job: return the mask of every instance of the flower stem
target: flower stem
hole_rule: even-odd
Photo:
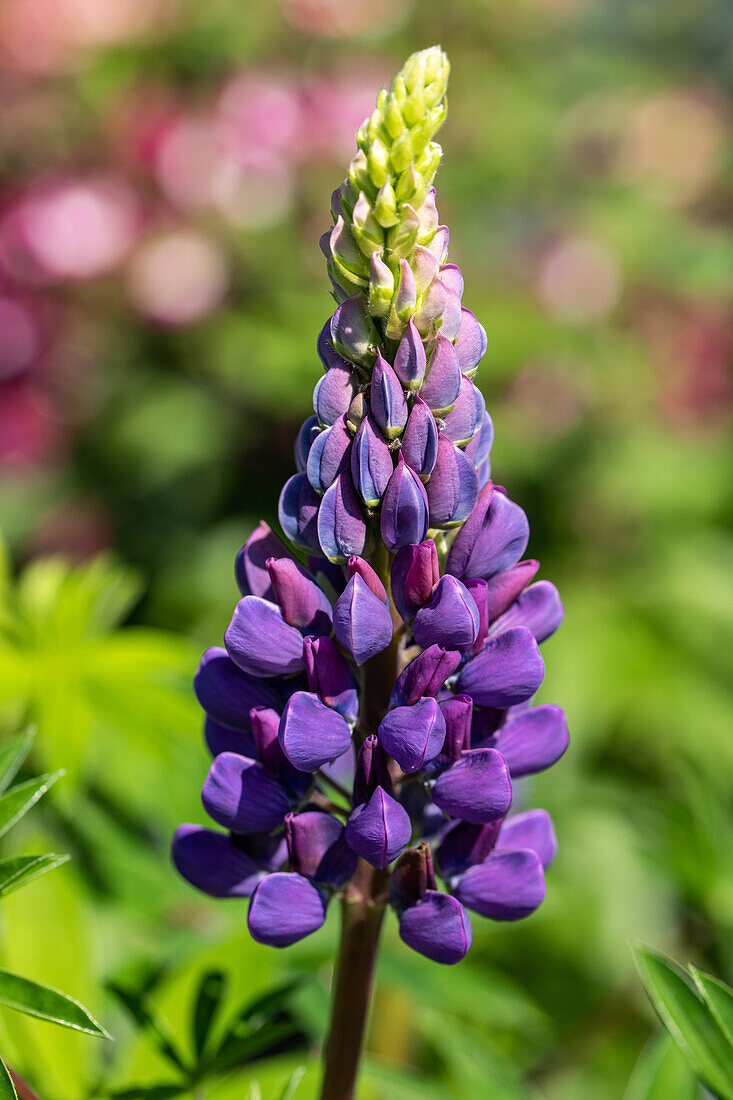
[[[388,871],[377,869],[361,860],[353,881],[342,901],[342,921],[341,938],[334,979],[331,1020],[325,1053],[321,1100],[354,1100],[366,1023],[371,997],[379,939],[386,902],[385,892]]]

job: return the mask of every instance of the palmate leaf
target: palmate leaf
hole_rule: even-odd
[[[0,1003],[27,1015],[92,1035],[109,1039],[111,1037],[107,1032],[77,1000],[53,988],[0,969]]]
[[[15,786],[0,798],[0,838],[25,815],[32,806],[36,804],[64,772],[58,771],[37,777]]]
[[[26,885],[35,878],[67,862],[70,857],[65,854],[46,853],[38,855],[12,856],[0,860],[0,897]]]
[[[3,1060],[0,1058],[0,1100],[18,1100],[18,1096],[13,1082],[9,1072]]]
[[[6,742],[0,748],[0,794],[5,791],[12,781],[26,758],[33,742],[36,730],[30,726],[26,731]]]
[[[687,1059],[692,1069],[708,1088],[723,1100],[733,1100],[733,1050],[706,1002],[693,986],[684,971],[672,961],[646,947],[638,945],[633,949],[641,979],[656,1011],[664,1025]]]

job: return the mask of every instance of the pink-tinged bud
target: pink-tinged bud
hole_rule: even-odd
[[[346,562],[350,556],[362,554],[366,546],[367,530],[365,517],[349,471],[345,469],[336,479],[323,496],[318,513],[317,525],[318,537],[322,551],[330,561],[339,563]]]
[[[378,351],[371,379],[370,396],[370,404],[373,417],[388,439],[394,439],[402,433],[408,418],[408,407],[401,384],[394,370]]]
[[[447,226],[438,226],[437,230],[430,241],[426,246],[433,255],[435,255],[440,264],[444,263],[447,256],[449,244],[449,230]]]
[[[407,621],[412,618],[416,611],[430,600],[433,589],[440,579],[438,556],[435,544],[432,540],[426,540],[420,544],[404,546],[396,554],[392,565],[391,576],[391,588],[393,601],[402,618]]]
[[[275,599],[282,610],[285,621],[305,633],[314,635],[331,634],[331,606],[327,597],[304,568],[299,563],[289,558],[269,558],[266,564]]]
[[[420,245],[416,245],[411,258],[411,264],[413,268],[416,288],[419,295],[422,295],[439,272],[439,264],[437,258],[426,248]]]
[[[358,694],[352,673],[343,655],[331,638],[323,636],[317,638],[306,636],[303,642],[303,657],[306,674],[310,691],[318,694],[324,703],[341,714],[350,722],[355,722],[358,714]]]
[[[420,332],[425,335],[433,334],[436,330],[438,323],[444,315],[446,307],[448,295],[440,279],[435,277],[425,292],[421,305],[415,316],[415,322]]]
[[[427,486],[427,495],[431,527],[448,528],[459,525],[465,521],[475,507],[478,496],[478,485],[476,472],[469,458],[448,439],[442,433],[439,439],[437,460]]]
[[[389,608],[371,589],[359,574],[355,574],[348,582],[344,591],[333,608],[334,631],[340,644],[350,652],[358,666],[388,647],[392,639],[393,628]]]
[[[384,545],[391,550],[396,550],[405,545],[422,541],[427,533],[428,521],[428,500],[425,489],[417,474],[408,466],[400,453],[397,466],[391,477],[382,501],[380,528]]]
[[[423,481],[427,481],[433,470],[437,459],[439,438],[437,425],[434,417],[427,405],[420,397],[416,397],[407,424],[402,441],[402,455],[407,464],[418,474]]]
[[[483,395],[469,378],[464,375],[461,382],[461,387],[453,409],[444,418],[443,434],[459,447],[471,441],[477,430],[481,427],[486,410]]]
[[[459,300],[462,298],[464,287],[464,280],[460,269],[458,265],[451,263],[440,265],[439,271],[440,279],[447,291],[453,293]]]
[[[439,332],[428,368],[428,372],[420,392],[421,399],[425,402],[435,415],[442,416],[449,412],[454,405],[461,389],[462,378],[457,354],[451,343]]]
[[[399,344],[395,355],[394,368],[396,374],[405,389],[410,390],[415,390],[419,388],[425,376],[426,366],[426,355],[422,340],[413,321],[410,320],[407,328]]]
[[[448,759],[453,762],[460,758],[463,751],[470,748],[471,740],[471,727],[473,707],[472,701],[468,695],[454,695],[440,701],[440,706],[446,725],[446,735],[442,754]]]
[[[391,338],[398,338],[403,326],[415,311],[417,296],[414,277],[412,270],[406,259],[400,259],[400,281],[393,305],[387,333]]]
[[[488,582],[478,578],[465,581],[465,586],[473,598],[479,612],[479,627],[471,651],[474,655],[480,651],[487,636],[489,628],[489,605]]]
[[[489,615],[489,621],[493,622],[507,610],[532,580],[539,568],[539,564],[537,560],[530,559],[519,563],[491,577],[487,584],[487,591]]]
[[[385,604],[389,601],[386,590],[378,575],[369,563],[357,556],[352,556],[349,560],[347,566],[347,576],[349,580],[356,574],[360,575],[365,582],[374,594]]]
[[[317,883],[337,888],[350,879],[356,867],[357,858],[345,842],[344,827],[338,819],[326,812],[311,810],[296,814],[288,814],[285,818],[285,835],[291,869]]]
[[[375,317],[387,317],[394,293],[395,285],[394,275],[377,251],[374,251],[370,259],[369,308],[370,314]]]
[[[488,344],[486,332],[483,327],[472,312],[464,307],[461,311],[461,320],[460,327],[454,341],[454,345],[459,357],[462,373],[472,378],[480,361],[487,349]]]
[[[355,807],[368,801],[378,786],[392,794],[392,784],[388,767],[387,756],[376,735],[369,735],[364,739],[357,756],[353,787],[353,802]]]
[[[435,890],[436,886],[431,850],[427,842],[423,841],[415,847],[408,850],[397,862],[390,875],[390,901],[398,912],[418,902],[425,894],[428,889]]]

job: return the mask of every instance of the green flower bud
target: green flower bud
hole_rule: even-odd
[[[398,223],[397,208],[397,200],[394,189],[389,178],[380,189],[374,204],[374,215],[378,223],[384,228],[389,228]]]
[[[393,273],[376,251],[371,255],[369,293],[369,313],[375,317],[384,317],[388,314],[394,293],[395,281]]]
[[[380,251],[384,244],[385,237],[384,230],[373,215],[371,206],[363,191],[353,209],[352,222],[353,236],[362,254],[360,263],[364,264],[364,257],[369,258],[374,251]]]

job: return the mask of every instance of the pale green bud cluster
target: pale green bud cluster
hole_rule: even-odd
[[[442,156],[442,148],[433,139],[445,118],[449,62],[438,45],[411,55],[388,89],[380,91],[374,112],[357,131],[358,150],[349,167],[347,178],[332,196],[333,227],[323,244],[337,300],[364,292],[371,316],[383,319],[386,335],[397,339],[409,318],[418,312],[427,284],[417,286],[424,278],[425,262],[414,263],[416,248],[426,251],[432,244],[439,224],[431,186]],[[442,239],[434,248],[438,264],[444,260]],[[406,275],[406,264],[413,270]]]

